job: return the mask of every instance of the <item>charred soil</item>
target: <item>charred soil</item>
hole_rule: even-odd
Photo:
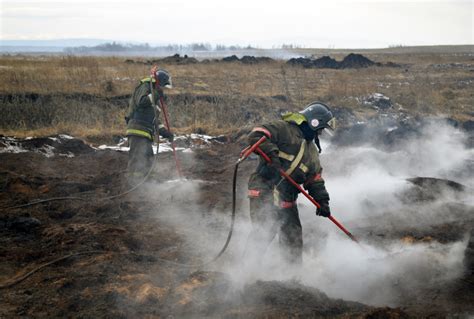
[[[426,294],[414,301],[401,304],[400,308],[374,307],[355,302],[333,299],[315,288],[307,287],[297,282],[257,281],[239,290],[234,288],[227,274],[204,267],[182,267],[176,263],[200,263],[204,259],[183,239],[183,230],[175,228],[157,218],[155,212],[171,212],[174,204],[178,203],[193,212],[197,205],[204,213],[217,206],[230,214],[232,165],[241,148],[237,143],[218,145],[208,149],[196,150],[194,154],[181,153],[186,178],[204,181],[195,202],[183,194],[173,193],[173,186],[165,187],[168,191],[151,194],[145,190],[155,183],[163,184],[174,178],[172,153],[159,154],[157,172],[137,192],[112,200],[101,199],[126,190],[125,174],[127,153],[105,150],[94,150],[73,139],[67,150],[73,157],[57,156],[47,157],[39,153],[0,154],[1,163],[0,180],[0,234],[0,285],[13,284],[9,287],[0,288],[0,318],[28,317],[135,318],[139,317],[156,318],[171,316],[181,317],[272,318],[306,317],[373,318],[405,318],[414,316],[429,317],[443,317],[450,313],[461,313],[472,310],[474,276],[472,272],[447,287],[426,287]],[[20,208],[6,209],[36,200],[63,196],[79,196],[86,200],[53,201]],[[72,255],[40,269],[23,280],[15,283],[23,275],[52,260],[68,255]],[[462,225],[446,225],[445,230],[449,233],[467,227]],[[242,166],[243,176],[247,175],[254,163],[245,162]],[[442,226],[431,236],[447,238]],[[404,236],[407,232],[397,231],[392,236]],[[224,224],[221,231],[226,233],[228,225]]]

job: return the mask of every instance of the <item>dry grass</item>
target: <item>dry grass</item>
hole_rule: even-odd
[[[472,92],[474,62],[472,57],[466,54],[404,54],[375,52],[366,56],[378,62],[392,61],[410,65],[406,68],[385,68],[377,67],[354,70],[307,69],[289,66],[282,61],[252,65],[216,62],[186,65],[160,65],[171,72],[175,89],[168,92],[172,123],[179,131],[190,131],[203,130],[209,133],[224,133],[253,122],[273,118],[282,110],[297,110],[313,100],[323,100],[331,105],[350,109],[362,117],[370,115],[373,111],[360,103],[360,98],[375,92],[384,93],[411,115],[442,115],[461,120],[472,119],[474,100]],[[125,111],[127,98],[109,99],[118,96],[129,96],[138,80],[149,73],[149,65],[125,63],[125,58],[108,57],[40,56],[2,56],[0,60],[0,110],[2,114],[0,134],[13,135],[41,135],[62,132],[83,136],[122,133],[124,128],[123,118]],[[19,98],[27,93],[37,93],[41,98],[36,101]],[[438,67],[432,64],[460,63],[464,66]]]

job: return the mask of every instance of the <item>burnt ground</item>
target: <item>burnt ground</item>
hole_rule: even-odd
[[[113,200],[100,199],[126,190],[124,175],[128,154],[109,150],[94,151],[82,146],[69,150],[75,157],[57,156],[46,158],[42,153],[0,153],[0,235],[0,285],[4,286],[43,264],[69,254],[85,253],[67,258],[42,268],[25,279],[9,287],[0,288],[0,318],[55,317],[104,318],[193,318],[197,317],[258,318],[318,317],[365,318],[445,317],[449,315],[474,313],[474,273],[469,270],[462,277],[441,286],[425,287],[423,293],[401,303],[400,308],[374,307],[355,302],[332,299],[318,289],[305,286],[295,281],[257,281],[240,289],[234,289],[228,274],[216,271],[211,267],[183,267],[163,260],[181,263],[201,263],[203,259],[184,238],[183,231],[157,218],[155,211],[166,213],[178,204],[192,212],[197,208],[207,212],[217,205],[230,214],[232,169],[224,167],[234,162],[242,146],[229,143],[195,151],[194,155],[181,153],[186,178],[213,182],[203,184],[198,197],[193,200],[172,192],[147,194],[141,190]],[[386,237],[403,238],[411,236],[412,240],[422,240],[428,236],[439,241],[454,241],[467,229],[472,229],[473,220],[464,223],[454,222],[434,227],[426,233],[417,233],[415,229],[396,230],[384,229]],[[158,155],[159,170],[143,188],[149,188],[153,182],[175,179],[171,152]],[[6,207],[24,204],[35,200],[64,196],[80,196],[86,200],[53,201],[27,207],[10,209]],[[467,268],[472,270],[474,247],[472,241],[466,252]],[[380,238],[380,231],[353,231],[367,234],[362,240],[374,240]],[[254,163],[246,162],[242,165],[243,179]],[[227,231],[228,220],[222,227],[222,234]]]

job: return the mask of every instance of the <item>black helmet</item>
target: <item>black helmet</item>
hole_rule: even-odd
[[[172,88],[172,82],[170,74],[165,70],[161,69],[158,69],[155,74],[155,78],[158,82],[158,85],[161,87]]]
[[[328,106],[320,102],[313,102],[308,105],[305,109],[299,112],[301,114],[305,117],[307,121],[310,128],[315,131],[319,130],[324,128],[335,129],[335,119],[333,115]]]

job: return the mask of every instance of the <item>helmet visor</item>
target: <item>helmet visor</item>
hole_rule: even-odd
[[[336,120],[333,116],[333,118],[327,122],[327,127],[332,130],[335,130],[336,128]]]
[[[165,85],[163,86],[166,88],[172,89],[172,82],[171,75],[168,80],[168,83]]]

